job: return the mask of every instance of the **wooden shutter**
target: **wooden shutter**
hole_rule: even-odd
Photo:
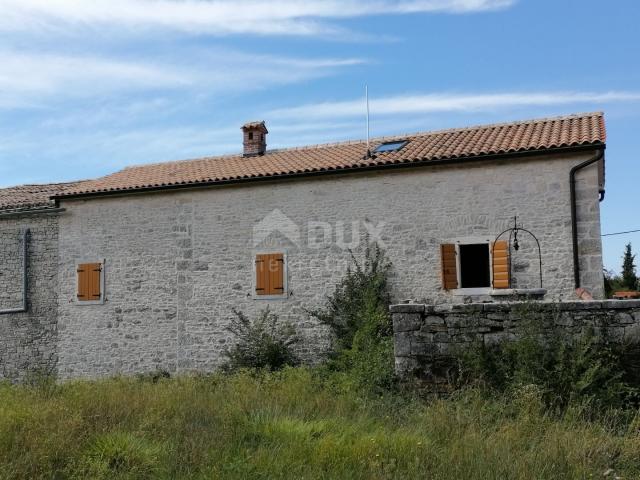
[[[449,290],[458,288],[457,271],[456,250],[454,244],[441,244],[441,263],[443,287],[445,290]]]
[[[256,295],[280,295],[285,293],[284,288],[284,255],[279,252],[274,254],[258,254],[255,261],[256,267]]]
[[[509,254],[508,241],[497,241],[492,246],[492,257],[493,279],[493,288],[498,289],[506,289],[510,288]]]
[[[77,297],[78,301],[86,301],[89,299],[88,294],[88,276],[87,274],[88,268],[87,264],[78,265],[77,272],[77,290],[78,288]]]
[[[255,265],[256,278],[255,287],[257,295],[268,295],[269,284],[268,271],[269,254],[260,254],[256,256]]]
[[[269,271],[269,283],[271,295],[280,295],[284,293],[284,258],[283,254],[270,254]]]
[[[77,269],[77,280],[78,290],[77,297],[78,301],[93,301],[100,300],[102,295],[101,277],[102,265],[101,263],[88,263],[86,264],[80,264]]]

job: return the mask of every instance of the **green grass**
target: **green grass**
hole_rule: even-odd
[[[508,398],[494,398],[477,390],[469,390],[445,400],[421,401],[406,394],[373,398],[342,387],[337,378],[299,367],[278,373],[162,379],[157,383],[133,379],[65,383],[61,386],[30,387],[0,386],[0,478],[13,479],[103,479],[186,478],[219,479],[356,479],[419,478],[424,479],[601,478],[609,468],[615,471],[607,477],[638,478],[640,474],[640,415],[613,412],[591,422],[575,407],[560,416],[545,414],[537,390],[527,387]]]

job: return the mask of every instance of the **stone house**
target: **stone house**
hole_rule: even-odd
[[[392,288],[396,300],[410,299],[437,305],[496,300],[524,293],[551,299],[576,299],[576,290],[600,299],[603,293],[599,203],[604,196],[605,127],[603,113],[586,114],[398,136],[394,137],[269,151],[264,121],[242,126],[244,154],[136,166],[96,179],[64,184],[12,187],[0,191],[0,375],[18,379],[31,370],[48,370],[62,378],[103,376],[165,369],[172,372],[211,371],[223,361],[222,351],[233,341],[227,329],[234,307],[252,316],[266,307],[294,323],[305,340],[299,353],[310,362],[320,357],[329,344],[326,330],[305,314],[305,308],[319,305],[344,273],[353,251],[357,257],[364,237],[382,244],[393,264]],[[520,234],[517,250],[507,236],[496,238],[515,222],[537,237]]]

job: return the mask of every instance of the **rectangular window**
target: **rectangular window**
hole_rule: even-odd
[[[103,263],[84,263],[77,266],[77,300],[80,302],[100,302],[103,298]]]
[[[279,296],[286,295],[286,283],[285,256],[281,253],[268,253],[266,254],[260,254],[256,255],[255,264],[255,292],[257,296]]]
[[[494,244],[489,241],[474,243],[467,243],[461,242],[441,245],[441,273],[444,290],[471,289],[510,289],[510,268],[508,243],[504,241],[499,241]]]
[[[465,245],[459,245],[460,283],[460,288],[477,288],[490,287],[490,273],[489,250],[489,244],[467,244]]]

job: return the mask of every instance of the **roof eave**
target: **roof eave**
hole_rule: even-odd
[[[64,209],[59,207],[51,206],[35,206],[31,207],[7,208],[0,209],[0,218],[12,217],[16,216],[39,215],[59,213],[64,211]]]

